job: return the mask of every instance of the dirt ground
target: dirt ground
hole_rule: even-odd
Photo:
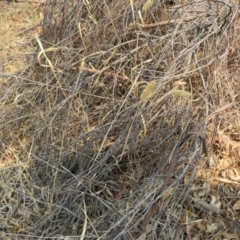
[[[26,58],[31,57],[35,49],[33,45],[35,37],[35,34],[40,34],[40,23],[43,17],[42,11],[43,9],[44,1],[20,1],[16,3],[9,3],[5,1],[0,1],[0,46],[1,72],[8,73],[15,73],[22,69],[26,64]]]

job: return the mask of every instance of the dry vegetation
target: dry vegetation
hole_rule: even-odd
[[[11,74],[4,68],[1,73],[0,104],[0,140],[1,168],[0,189],[1,193],[0,222],[1,238],[6,239],[139,239],[237,239],[238,222],[240,206],[239,195],[240,174],[239,77],[238,64],[239,32],[238,7],[237,2],[204,1],[141,1],[127,0],[61,1],[47,0],[43,11],[42,32],[30,41],[33,52],[27,55],[25,67],[17,73]],[[18,8],[20,3],[9,3]],[[38,26],[37,22],[31,26]]]

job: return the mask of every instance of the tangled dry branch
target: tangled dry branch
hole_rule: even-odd
[[[219,99],[218,87],[214,75],[216,70],[224,65],[227,57],[228,33],[232,28],[237,13],[232,4],[219,1],[188,1],[183,6],[174,1],[157,1],[149,10],[141,12],[143,1],[113,1],[109,0],[79,1],[61,1],[47,0],[43,25],[43,35],[38,38],[39,54],[32,66],[33,70],[11,78],[0,91],[1,100],[4,104],[0,127],[5,134],[1,138],[3,152],[7,150],[7,146],[15,145],[19,158],[19,166],[25,173],[25,177],[20,176],[7,201],[11,198],[19,199],[9,217],[10,223],[19,209],[19,220],[22,230],[17,229],[19,235],[28,236],[32,239],[42,238],[60,239],[69,236],[73,239],[135,239],[145,235],[149,239],[178,239],[186,239],[185,232],[180,231],[179,224],[183,217],[185,202],[199,162],[206,147],[205,133],[208,122],[213,121],[215,111],[228,103]],[[149,82],[156,80],[156,85],[149,93],[144,101],[140,101],[140,97]],[[16,226],[7,223],[2,227],[14,233]],[[9,191],[9,184],[1,185],[3,193]],[[178,96],[173,94],[173,89],[181,90]],[[184,91],[191,94],[187,97],[183,96]],[[13,144],[13,139],[17,139],[18,145]],[[184,177],[190,173],[187,182]]]

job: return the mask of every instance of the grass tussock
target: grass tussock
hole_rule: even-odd
[[[151,2],[125,0],[121,1],[100,0],[88,1],[57,1],[48,0],[45,7],[42,36],[36,38],[38,53],[32,65],[20,74],[7,79],[2,85],[0,91],[1,103],[0,136],[2,161],[12,163],[1,170],[1,191],[3,207],[0,212],[1,228],[6,237],[22,239],[167,239],[197,239],[199,232],[193,228],[181,227],[181,224],[197,220],[197,211],[189,196],[189,192],[196,175],[196,170],[199,164],[208,153],[208,141],[206,133],[217,128],[219,115],[228,111],[235,101],[235,93],[229,91],[232,86],[226,69],[228,62],[228,50],[232,40],[227,35],[233,34],[237,12],[236,3],[226,3],[217,1],[179,1]],[[216,230],[202,233],[201,239],[211,239]],[[187,217],[187,211],[195,213]],[[224,213],[220,211],[216,213],[224,217]]]

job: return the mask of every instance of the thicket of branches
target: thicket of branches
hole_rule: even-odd
[[[3,104],[0,128],[3,133],[0,138],[2,148],[6,152],[9,146],[15,149],[21,172],[6,170],[1,191],[8,203],[13,196],[17,200],[3,227],[17,236],[41,239],[120,239],[186,239],[186,230],[179,227],[182,222],[185,209],[195,207],[189,204],[188,192],[196,173],[197,166],[207,152],[206,131],[214,129],[216,115],[229,107],[230,94],[224,83],[228,77],[222,70],[226,67],[228,46],[237,13],[237,7],[220,1],[190,1],[180,5],[176,2],[154,2],[150,8],[143,11],[144,1],[119,1],[103,0],[85,1],[60,1],[48,0],[45,9],[42,36],[36,38],[39,53],[36,57],[36,62],[18,76],[8,79],[0,91],[1,100]],[[10,157],[5,153],[4,157]]]

